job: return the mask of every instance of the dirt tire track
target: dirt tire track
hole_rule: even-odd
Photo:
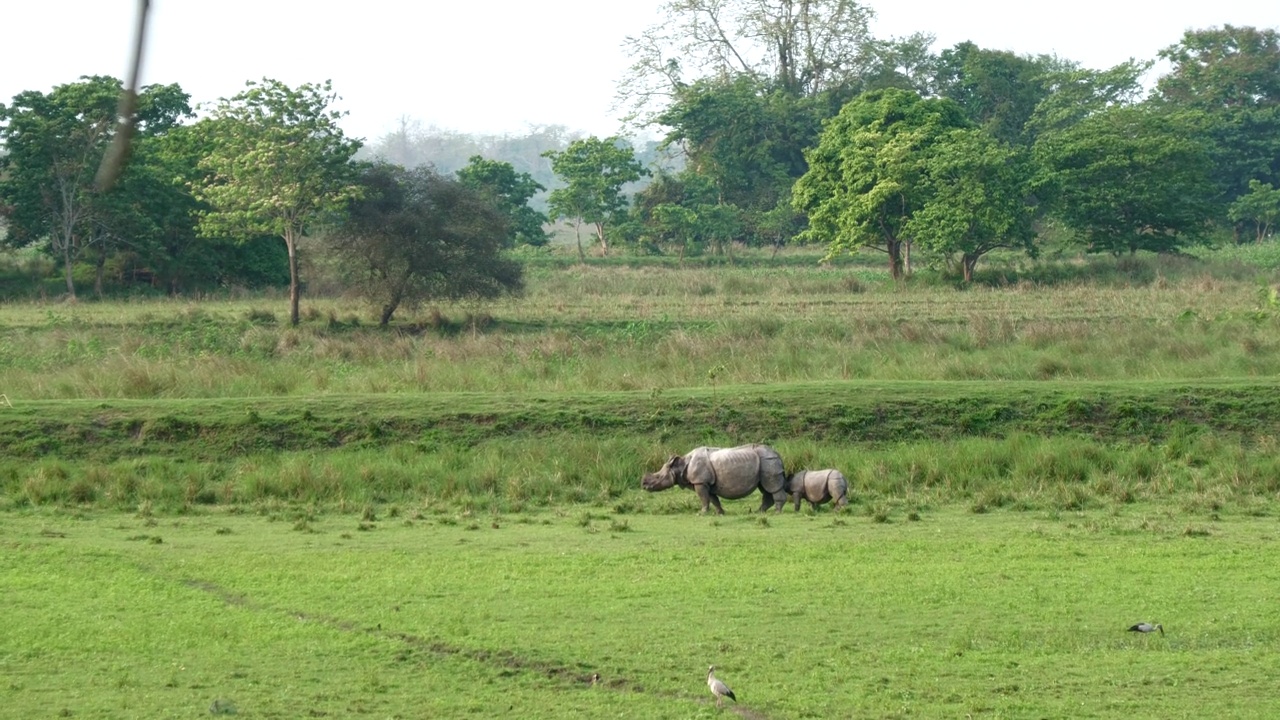
[[[452,645],[443,641],[409,633],[383,629],[380,624],[370,627],[351,621],[322,614],[278,608],[260,603],[211,581],[188,577],[180,580],[184,586],[215,596],[229,606],[241,607],[258,612],[284,614],[303,622],[312,622],[343,632],[362,633],[397,642],[442,657],[463,657],[486,665],[522,672],[536,673],[559,683],[591,686],[593,672],[584,671],[582,663],[575,667],[555,662],[521,657],[508,650],[495,651]],[[683,692],[667,692],[650,689],[622,675],[600,680],[597,686],[611,691],[643,694],[666,699],[697,702],[705,704],[713,701]],[[725,709],[750,720],[768,720],[768,716],[746,706],[736,704]],[[142,568],[151,573],[160,574],[151,568]]]

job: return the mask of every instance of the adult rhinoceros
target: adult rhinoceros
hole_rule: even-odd
[[[673,456],[655,473],[645,474],[641,485],[646,491],[656,492],[676,486],[695,489],[702,502],[702,514],[706,512],[713,503],[718,514],[724,514],[719,498],[736,499],[745,497],[759,488],[763,496],[760,511],[766,511],[772,503],[780,513],[786,501],[785,476],[782,460],[776,451],[766,445],[753,444],[729,448],[699,447],[682,456]]]
[[[813,508],[834,498],[836,509],[843,508],[847,503],[848,482],[839,470],[827,469],[812,471],[798,471],[786,479],[785,491],[794,498],[795,511],[799,511],[801,498],[807,499]]]

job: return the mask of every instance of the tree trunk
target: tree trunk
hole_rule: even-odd
[[[96,257],[95,268],[94,293],[96,297],[101,298],[103,294],[106,256],[105,247],[100,247]]]
[[[404,294],[404,285],[402,284],[395,287],[392,293],[382,307],[380,312],[379,325],[384,328],[388,325],[391,318],[403,300]]]
[[[601,222],[596,222],[596,231],[599,242],[602,248],[603,256],[607,257],[609,249],[604,230],[604,224]]]
[[[290,321],[292,326],[297,327],[300,323],[299,303],[300,299],[300,288],[296,237],[293,229],[286,229],[284,237],[288,253],[290,276]]]
[[[73,238],[68,237],[63,247],[64,273],[68,296],[68,300],[74,302],[76,298],[73,276],[73,257],[71,248],[74,242]]]
[[[912,249],[913,241],[908,240],[904,242],[905,248],[904,257],[905,275],[909,278],[912,274]]]
[[[585,264],[585,255],[581,240],[580,229],[581,221],[580,219],[574,222],[575,235],[577,243],[578,252],[580,263]]]
[[[964,254],[962,258],[962,271],[964,282],[968,283],[972,282],[974,270],[979,257],[978,255]]]
[[[902,255],[902,241],[898,240],[888,240],[886,244],[889,260],[889,266],[891,277],[895,280],[899,280],[903,278]]]

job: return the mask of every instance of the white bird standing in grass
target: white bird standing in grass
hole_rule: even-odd
[[[721,681],[714,676],[714,666],[710,666],[708,672],[707,683],[710,690],[716,698],[717,707],[722,707],[723,698],[727,697],[736,702],[736,697],[731,689]]]
[[[1158,623],[1155,624],[1144,622],[1133,625],[1127,629],[1129,631],[1143,633],[1149,633],[1157,631],[1162,635],[1164,635],[1164,631],[1162,625]]]

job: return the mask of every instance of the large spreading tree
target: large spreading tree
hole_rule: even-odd
[[[145,169],[136,161],[126,167],[123,180],[110,191],[100,192],[94,188],[94,176],[118,125],[117,109],[122,83],[113,77],[93,76],[53,88],[50,92],[28,91],[16,95],[8,106],[0,105],[0,138],[7,152],[0,156],[0,206],[8,225],[8,244],[19,245],[45,240],[49,251],[61,261],[69,299],[77,298],[72,267],[89,253],[96,253],[96,289],[101,292],[102,272],[111,249],[130,240],[134,230],[151,222],[145,215],[159,212],[150,201]],[[171,130],[191,112],[186,94],[176,85],[150,85],[139,92],[135,114],[137,142],[141,145]]]
[[[909,249],[912,219],[930,198],[927,161],[930,149],[953,130],[970,127],[961,106],[947,99],[923,99],[911,91],[889,89],[865,93],[846,105],[837,116],[827,123],[817,146],[808,152],[809,171],[797,181],[793,193],[793,207],[808,214],[809,226],[800,237],[828,244],[829,253],[854,252],[863,247],[887,253],[891,277],[900,278],[905,274],[904,249]]]
[[[981,128],[953,130],[933,144],[924,161],[925,200],[907,223],[906,233],[935,257],[957,262],[965,282],[972,281],[976,263],[986,254],[999,248],[1020,250],[1030,254],[1036,253],[1034,221],[1037,211],[1031,190],[1034,168],[1028,150],[1002,142]]]
[[[1280,30],[1226,25],[1186,32],[1180,42],[1161,50],[1160,57],[1170,63],[1171,69],[1157,81],[1155,101],[1166,108],[1196,113],[1199,122],[1191,131],[1207,140],[1212,160],[1210,172],[1220,194],[1215,220],[1232,222],[1238,240],[1242,229],[1241,222],[1230,215],[1234,203],[1250,193],[1252,181],[1280,186]]]
[[[1062,131],[1042,135],[1034,148],[1042,171],[1036,185],[1056,215],[1072,228],[1088,252],[1119,254],[1139,251],[1172,252],[1204,238],[1214,214],[1217,189],[1210,177],[1211,157],[1208,145],[1195,131],[1196,124],[1186,114],[1170,114],[1147,105],[1114,107],[1088,117]]]
[[[337,98],[329,83],[300,85],[296,89],[274,79],[248,83],[245,91],[217,103],[210,118],[201,123],[212,138],[209,154],[200,163],[206,174],[191,186],[195,196],[208,205],[199,215],[199,228],[204,235],[249,239],[266,234],[282,238],[288,254],[290,281],[290,316],[293,326],[299,323],[300,278],[298,268],[298,243],[311,227],[340,210],[360,191],[353,181],[352,158],[360,146],[359,140],[347,138],[337,123],[344,114],[330,107]]]
[[[624,42],[633,62],[620,87],[621,99],[631,104],[634,115],[647,122],[687,84],[697,79],[746,77],[794,96],[807,96],[859,85],[863,76],[879,71],[869,24],[874,14],[870,7],[851,0],[778,0],[770,3],[757,0],[669,0],[660,7],[663,20]]]

